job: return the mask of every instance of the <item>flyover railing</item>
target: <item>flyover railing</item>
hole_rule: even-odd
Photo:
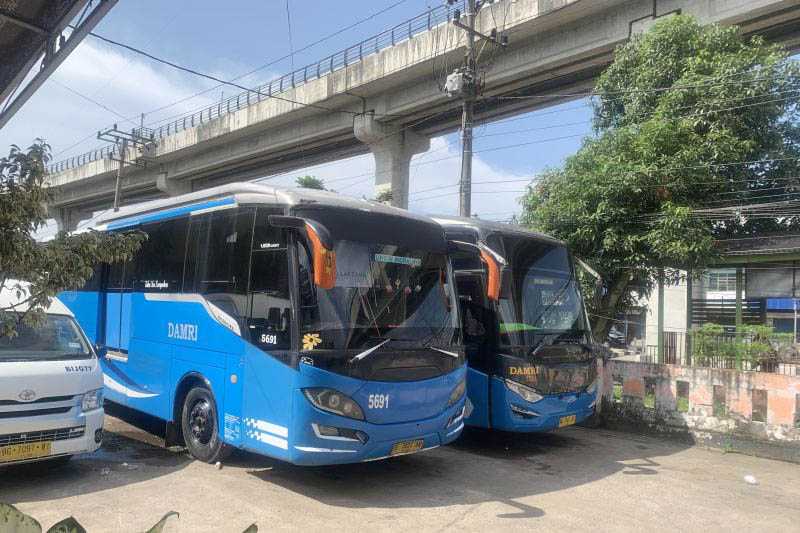
[[[330,55],[314,63],[302,67],[262,85],[223,100],[218,103],[154,127],[155,138],[160,139],[240,110],[291,89],[361,61],[366,57],[411,39],[449,20],[455,10],[466,11],[465,0],[458,0],[453,3],[436,7],[345,49]],[[108,146],[56,162],[48,166],[48,173],[57,173],[95,161],[110,157],[114,152],[115,147]]]

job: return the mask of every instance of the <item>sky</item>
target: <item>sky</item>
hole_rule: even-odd
[[[242,85],[255,86],[330,55],[440,4],[440,0],[345,0],[334,5],[326,0],[289,0],[288,19],[285,0],[229,0],[225,2],[205,0],[121,0],[93,31],[168,60],[229,80],[258,69],[255,73],[237,80]],[[88,36],[0,133],[0,153],[13,143],[26,148],[37,136],[47,139],[56,161],[103,146],[95,132],[116,122],[125,130],[139,124],[143,112],[146,125],[196,110],[240,91],[234,88],[212,89],[216,83],[174,69]],[[581,138],[590,133],[591,108],[585,99],[479,126],[475,133],[473,173],[473,213],[485,219],[506,220],[520,211],[518,199],[530,179],[543,169],[558,165],[580,146]],[[458,182],[460,171],[460,141],[458,133],[432,139],[429,152],[415,156],[411,164],[409,210],[430,214],[455,214],[458,210]],[[265,178],[270,184],[291,186],[297,176],[310,174],[323,179],[332,190],[360,198],[374,196],[374,161],[370,154]],[[339,30],[389,7],[387,11],[312,48],[287,55]]]

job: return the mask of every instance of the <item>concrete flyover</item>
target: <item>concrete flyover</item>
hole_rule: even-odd
[[[126,167],[122,175],[123,199],[128,203],[151,197],[177,194],[232,181],[251,179],[372,151],[376,159],[376,188],[392,190],[393,203],[406,208],[410,157],[427,149],[429,137],[458,129],[460,122],[460,102],[448,98],[440,89],[441,76],[434,76],[434,66],[457,65],[464,53],[462,32],[444,20],[441,12],[428,17],[428,27],[415,32],[420,19],[408,23],[408,31],[387,32],[346,51],[342,62],[340,54],[305,68],[264,87],[161,127],[155,132],[156,143],[142,153],[127,153],[127,160],[138,157],[147,165]],[[481,10],[477,25],[484,34],[501,24],[509,35],[510,47],[494,55],[486,70],[484,95],[542,95],[588,88],[599,73],[611,61],[614,48],[658,18],[678,11],[696,16],[701,21],[740,25],[746,34],[759,33],[794,50],[800,44],[800,6],[796,0],[495,0]],[[51,211],[64,229],[71,229],[86,213],[111,205],[118,163],[103,153],[91,153],[53,166],[48,180],[56,192]],[[488,99],[476,105],[476,118],[483,122],[565,101],[562,97],[510,100]]]

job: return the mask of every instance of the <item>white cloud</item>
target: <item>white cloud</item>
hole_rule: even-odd
[[[214,85],[212,81],[204,81],[188,74],[181,74],[168,67],[156,67],[138,57],[125,55],[88,39],[80,45],[0,133],[0,149],[14,143],[26,146],[36,137],[44,137],[51,145],[55,155],[88,136],[85,142],[62,154],[58,158],[86,151],[101,143],[93,136],[99,129],[115,123],[126,129],[138,124],[138,117],[129,122],[68,90],[65,86],[100,103],[125,117],[136,117],[138,113],[149,111],[184,98]],[[189,111],[209,104],[216,98],[215,93],[209,93],[153,115],[144,116],[146,123],[166,116]]]
[[[461,165],[460,148],[449,143],[446,137],[438,137],[431,140],[430,150],[413,158],[410,171],[410,211],[428,214],[447,214],[454,215],[458,213],[458,184]],[[473,161],[473,180],[472,213],[488,219],[505,220],[520,212],[519,199],[529,177],[513,174],[494,167],[476,155]],[[370,198],[374,196],[374,177],[375,167],[372,155],[365,155],[322,165],[310,167],[268,178],[268,183],[291,186],[297,176],[310,174],[324,180],[329,188],[350,196]],[[487,183],[483,182],[508,182],[504,183]]]

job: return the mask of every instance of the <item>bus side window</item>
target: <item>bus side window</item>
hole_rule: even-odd
[[[188,221],[186,218],[178,218],[146,225],[141,228],[148,236],[147,240],[143,242],[134,262],[133,271],[133,289],[142,292],[179,292],[181,288],[186,247],[186,237]]]
[[[113,291],[121,291],[131,288],[131,261],[126,262],[117,262],[110,265],[106,288]]]
[[[252,238],[253,210],[227,210],[192,217],[189,226],[187,249],[183,285],[183,292],[201,294],[210,302],[237,320],[242,326],[247,315],[247,274],[249,266],[250,245]]]
[[[291,301],[289,287],[287,240],[286,230],[270,226],[266,218],[273,213],[265,209],[260,209],[257,214],[251,256],[248,327],[251,335],[251,342],[265,350],[287,350],[291,348]]]

